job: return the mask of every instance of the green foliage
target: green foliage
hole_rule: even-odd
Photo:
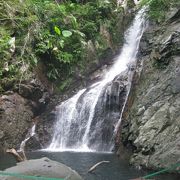
[[[1,28],[0,31],[0,59],[2,60],[4,59],[8,59],[10,55],[9,48],[10,50],[10,43],[9,45],[10,37],[9,32],[8,34],[4,28]],[[4,61],[0,61],[1,64],[0,64],[2,68],[3,62]]]
[[[96,0],[79,2],[81,1],[69,1],[71,0],[64,1],[58,4],[57,1],[51,0],[25,0],[21,1],[17,0],[0,0],[0,22],[2,26],[0,29],[0,56],[1,60],[0,65],[0,79],[7,78],[26,79],[25,73],[27,76],[40,61],[44,63],[46,68],[45,70],[48,78],[53,81],[69,79],[78,67],[83,68],[79,70],[81,71],[86,65],[85,59],[87,46],[87,41],[90,40],[99,44],[96,51],[104,51],[107,47],[104,41],[102,41],[99,34],[100,28],[100,24],[104,23],[108,20],[115,19],[116,15],[114,10],[116,7],[115,1],[102,1]],[[15,39],[15,52],[11,52],[11,48],[9,42],[13,36]],[[108,27],[110,31],[111,22]]]
[[[157,68],[158,69],[163,69],[167,68],[167,67],[169,64],[171,59],[169,58],[163,58],[159,59],[154,59],[153,62],[153,66]]]
[[[12,55],[14,52],[14,39],[10,37],[10,33],[5,29],[2,26],[0,29],[0,60],[1,58],[0,65],[0,80],[4,78],[5,77],[12,78],[19,75],[19,66],[20,64],[13,61],[12,56]]]
[[[159,23],[163,21],[164,21],[166,13],[169,8],[178,4],[180,4],[180,1],[178,0],[170,0],[172,1],[166,0],[142,0],[140,4],[140,6],[148,5],[149,7],[149,14],[150,18],[151,18],[157,22]]]
[[[61,91],[63,91],[68,88],[68,87],[72,81],[72,78],[68,78],[65,80],[60,84],[58,89]]]
[[[8,78],[9,79],[18,79],[20,80],[28,78],[25,74],[30,74],[29,69],[37,64],[37,58],[34,53],[32,44],[33,42],[34,34],[36,34],[39,26],[38,23],[38,17],[34,14],[35,13],[28,8],[32,2],[27,0],[20,4],[20,0],[0,0],[0,11],[1,9],[0,17],[0,21],[1,25],[0,30],[0,53],[1,58],[0,67],[1,67],[0,83],[2,83],[4,79]],[[28,73],[25,73],[25,71],[29,71]]]
[[[91,39],[93,41],[100,38],[99,37],[100,24],[107,18],[111,19],[113,11],[109,8],[112,7],[112,3],[107,3],[99,4],[95,1],[93,2],[88,2],[84,4],[74,3],[68,2],[60,4],[55,6],[51,3],[44,6],[42,14],[46,12],[48,18],[45,18],[43,27],[39,33],[36,40],[36,53],[43,61],[46,64],[48,77],[53,80],[59,79],[64,77],[64,75],[71,76],[77,66],[83,67],[86,63],[85,64],[84,54],[87,47],[87,41]],[[101,44],[101,40],[99,43]]]

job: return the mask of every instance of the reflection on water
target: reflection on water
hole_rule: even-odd
[[[147,172],[143,171],[139,171],[134,168],[131,166],[129,166],[127,162],[120,160],[119,160],[117,156],[113,154],[93,153],[70,152],[69,152],[31,152],[33,153],[28,153],[27,156],[30,159],[34,159],[38,158],[45,157],[45,156],[53,160],[55,160],[65,164],[75,170],[86,180],[127,180],[132,178],[136,178],[147,174]],[[11,166],[15,165],[15,161],[11,155],[0,155],[0,170],[2,170]],[[102,160],[110,161],[110,163],[103,164],[98,167],[97,168],[94,172],[94,173],[89,174],[87,172],[91,166]],[[179,180],[180,178],[170,175],[164,175],[166,176],[156,178],[156,180]]]

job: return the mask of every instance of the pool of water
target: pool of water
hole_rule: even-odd
[[[116,155],[109,153],[97,153],[65,152],[46,152],[39,151],[35,152],[27,153],[28,160],[29,159],[34,159],[43,157],[47,157],[51,159],[65,164],[78,172],[84,179],[85,180],[126,180],[139,177],[147,174],[147,172],[146,171],[138,170],[128,164],[128,162],[119,159]],[[14,166],[16,163],[13,157],[12,156],[7,154],[3,155],[1,153],[0,158],[0,170],[2,170],[9,167]],[[96,168],[96,170],[92,173],[87,173],[90,167],[97,163],[98,162],[104,160],[109,161],[111,162],[103,164]],[[180,177],[172,175],[167,175],[166,173],[166,175],[156,178],[158,180],[179,180],[180,178]]]

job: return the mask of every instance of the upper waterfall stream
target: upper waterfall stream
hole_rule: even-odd
[[[120,74],[126,70],[128,65],[133,62],[135,63],[140,41],[144,30],[145,25],[144,10],[140,10],[135,17],[132,25],[125,34],[125,42],[120,54],[116,59],[114,64],[105,75],[102,80],[94,84],[86,89],[81,90],[75,95],[71,98],[62,103],[57,107],[58,111],[57,117],[57,121],[54,128],[54,133],[52,141],[50,145],[46,150],[57,151],[64,151],[68,150],[83,151],[111,151],[114,144],[112,140],[113,134],[119,123],[120,125],[121,118],[120,105],[122,110],[126,100],[120,103],[119,93],[125,93],[123,87],[126,87],[126,98],[128,94],[127,86],[129,89],[131,80],[130,75],[127,81],[128,83],[124,86],[118,85],[116,94],[111,98],[112,89],[111,86],[111,82]],[[110,104],[112,104],[112,99],[117,107],[111,108]]]

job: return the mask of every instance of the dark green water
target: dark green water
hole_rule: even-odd
[[[147,174],[147,172],[143,171],[139,171],[131,166],[126,162],[122,160],[118,159],[118,157],[113,154],[94,153],[66,152],[42,152],[38,151],[40,152],[34,152],[26,154],[28,158],[34,159],[42,157],[47,157],[53,160],[55,160],[65,164],[75,170],[86,180],[127,180],[132,178],[136,178]],[[14,158],[10,155],[2,155],[1,153],[0,158],[0,170],[2,170],[11,166],[15,165],[15,161]],[[110,163],[103,164],[98,167],[97,168],[92,174],[87,173],[88,169],[92,166],[98,162],[104,160],[110,161]],[[180,177],[169,175],[166,175],[156,178],[158,180],[180,180]]]

